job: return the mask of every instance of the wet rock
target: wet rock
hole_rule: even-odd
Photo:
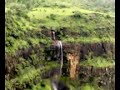
[[[41,77],[45,79],[48,78],[53,77],[55,75],[60,75],[60,68],[58,67],[54,68],[52,68],[52,69],[48,71],[43,73]]]
[[[70,90],[68,87],[61,82],[59,82],[58,85],[58,90]]]
[[[93,44],[89,43],[83,43],[79,44],[71,43],[63,43],[63,47],[64,53],[77,52],[80,57],[80,60],[85,60],[86,59],[86,55],[90,54],[89,53],[89,52],[93,52],[93,56],[104,56],[106,54],[108,56],[112,56],[110,57],[114,58],[115,50],[114,44],[109,42],[109,44],[106,42],[102,42],[98,43],[91,43]]]
[[[41,83],[41,87],[45,87],[45,84],[43,83]]]
[[[25,88],[27,88],[32,89],[32,85],[31,85],[28,83],[26,83]]]
[[[82,79],[86,77],[87,76],[83,73],[80,73],[79,76],[80,79]]]
[[[61,81],[53,80],[50,82],[52,83],[52,87],[55,87],[58,89],[56,90],[70,90],[68,86],[62,82]],[[54,85],[55,86],[53,86],[53,85]]]
[[[89,82],[93,82],[94,80],[94,76],[90,76],[89,78]]]

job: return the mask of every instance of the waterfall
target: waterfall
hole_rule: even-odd
[[[62,42],[61,41],[56,39],[55,32],[56,31],[52,31],[52,40],[54,40],[54,45],[57,49],[55,50],[57,51],[56,56],[59,61],[60,59],[60,77],[62,75],[62,71],[63,63],[63,49]],[[57,85],[54,81],[50,82],[52,83],[53,90],[58,90],[59,89]]]
[[[54,42],[54,46],[58,49],[56,49],[57,54],[56,52],[56,57],[59,61],[60,59],[60,75],[62,75],[62,71],[63,63],[63,49],[62,42],[56,38],[56,32],[53,30],[51,30],[52,41],[53,39],[55,43]]]
[[[60,65],[61,63],[60,70],[60,75],[62,75],[62,71],[63,63],[63,50],[62,43],[63,42],[59,41],[60,51]]]
[[[55,35],[55,31],[52,31],[51,35],[52,33],[52,40],[55,40],[56,39]]]
[[[53,90],[59,90],[56,88],[58,88],[56,84],[54,84],[56,83],[52,81],[52,84]]]
[[[56,41],[56,46],[58,49],[57,53],[58,51],[57,56],[60,61],[60,75],[62,75],[62,71],[63,63],[63,51],[62,42],[60,41]]]
[[[62,42],[60,41],[56,41],[55,47],[56,46],[58,48],[57,51],[58,49],[57,53],[58,51],[57,56],[60,61],[60,77],[62,75],[62,71],[63,63],[63,51]],[[52,83],[53,90],[58,90],[59,89],[57,85],[53,80]]]
[[[55,32],[53,32],[53,38],[55,41]]]

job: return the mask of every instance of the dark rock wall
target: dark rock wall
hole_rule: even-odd
[[[110,67],[103,68],[89,67],[80,66],[79,69],[79,76],[80,82],[81,84],[94,81],[95,79],[96,84],[100,87],[104,88],[104,90],[115,90],[115,69],[113,68],[108,68]]]
[[[93,56],[102,56],[106,55],[108,57],[112,57],[110,58],[114,59],[115,49],[115,45],[112,43],[103,42],[99,43],[91,43],[93,44],[88,43],[74,44],[75,43],[71,44],[73,43],[69,44],[64,43],[63,46],[64,52],[67,53],[71,52],[78,53],[79,56],[80,54],[80,60],[85,60],[87,55],[91,52],[93,53]]]

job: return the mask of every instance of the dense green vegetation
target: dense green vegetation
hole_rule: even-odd
[[[113,43],[115,42],[114,37],[115,39],[115,25],[114,4],[115,0],[59,0],[5,0],[5,53],[6,63],[5,65],[7,69],[8,67],[8,73],[4,76],[6,77],[5,81],[5,89],[8,90],[14,90],[14,88],[17,88],[23,90],[51,90],[50,81],[48,80],[44,80],[41,78],[41,74],[49,70],[54,67],[58,67],[59,65],[55,62],[48,62],[45,60],[45,56],[44,49],[42,45],[40,45],[41,43],[48,48],[51,43],[51,39],[49,35],[47,36],[41,32],[46,29],[45,33],[50,32],[51,28],[53,30],[59,31],[60,33],[61,40],[65,43],[95,43],[106,42]],[[106,58],[99,56],[101,57],[92,57],[94,58],[89,57],[83,62],[79,65],[87,66],[91,65],[95,67],[107,67],[111,66],[112,67],[114,66],[114,62],[112,58],[104,57]],[[77,83],[76,81],[76,86],[72,85],[68,79],[66,83],[70,88],[70,90],[94,90],[99,90],[98,85],[97,88],[93,86],[92,86],[88,84],[83,85],[78,89],[77,87]],[[24,57],[20,55],[19,54],[23,51],[29,50],[31,47],[32,49],[29,55],[27,55],[30,52],[26,52],[26,53],[27,58]],[[45,87],[39,86],[42,84],[40,83],[45,83]],[[11,75],[6,75],[10,73]],[[14,76],[12,76],[13,73]]]
[[[115,62],[110,58],[96,57],[88,56],[88,59],[87,60],[80,63],[80,65],[87,66],[101,67],[113,67],[115,64]]]
[[[45,42],[46,39],[49,40],[49,38],[42,36],[39,32],[39,35],[35,35],[41,30],[40,26],[43,26],[47,28],[48,30],[52,28],[52,29],[59,30],[62,28],[65,28],[69,31],[66,31],[66,33],[61,32],[62,34],[66,34],[61,36],[62,40],[66,42],[90,42],[109,41],[114,42],[114,24],[115,22],[114,15],[107,13],[98,12],[94,11],[86,10],[78,7],[72,6],[74,7],[58,7],[62,4],[60,2],[56,2],[58,6],[55,7],[53,6],[45,7],[44,5],[40,5],[39,7],[35,4],[39,4],[38,2],[45,2],[43,3],[39,3],[42,4],[50,2],[49,3],[49,4],[53,4],[55,3],[49,0],[48,1],[48,2],[44,0],[35,0],[37,1],[32,0],[28,3],[27,1],[21,0],[14,0],[10,2],[12,3],[6,1],[6,6],[5,10],[6,14],[5,14],[6,20],[5,24],[6,24],[5,30],[6,28],[6,52],[14,52],[18,50],[16,49],[23,48],[28,48],[29,46],[29,42],[34,44],[38,44],[41,41],[40,38],[43,38]],[[68,34],[70,33],[74,33],[73,34],[72,37]],[[30,9],[26,6],[31,6],[31,9],[29,10]],[[65,3],[69,2],[69,0],[68,1],[66,0]],[[33,7],[37,7],[38,8],[33,8]],[[74,35],[75,32],[77,35],[76,37],[76,34]],[[26,37],[27,35],[27,39]]]

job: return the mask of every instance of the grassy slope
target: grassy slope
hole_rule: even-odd
[[[61,36],[62,40],[66,42],[89,42],[87,43],[94,42],[107,41],[114,42],[114,17],[115,16],[104,13],[103,13],[92,11],[81,9],[76,7],[66,8],[61,8],[55,7],[57,8],[53,8],[39,7],[41,8],[37,8],[33,9],[33,11],[28,12],[28,16],[33,20],[37,20],[39,21],[39,25],[44,25],[44,26],[49,28],[53,28],[57,30],[62,27],[66,27],[69,28],[69,31],[78,32],[78,33],[83,31],[87,33],[89,37],[84,36],[80,36],[73,38],[73,37],[68,35],[68,38],[66,37]],[[102,27],[106,29],[104,31],[103,29],[104,35],[104,37],[100,36],[102,32],[102,30],[100,31],[101,33],[94,29]],[[82,15],[81,16],[80,18],[74,17],[70,17],[75,15],[76,14],[72,12],[76,12],[78,15]],[[90,20],[90,18],[93,14],[93,20]],[[111,18],[109,19],[105,18],[108,16]],[[80,30],[83,29],[82,31]],[[95,17],[94,15],[95,13]],[[113,22],[110,22],[111,21]],[[82,27],[84,28],[81,28]],[[108,27],[110,28],[107,28]]]
[[[50,1],[52,0],[49,0],[45,2],[44,0],[43,1],[39,0],[43,3],[41,3],[41,7],[33,8],[34,9],[27,11],[29,12],[23,12],[28,15],[28,20],[26,17],[15,15],[17,14],[6,14],[6,37],[6,52],[10,53],[11,52],[15,53],[18,50],[22,48],[27,48],[29,47],[29,43],[27,42],[30,42],[34,44],[38,44],[39,42],[43,42],[43,41],[47,42],[49,38],[46,37],[39,39],[41,37],[36,37],[35,33],[34,35],[33,38],[31,33],[38,32],[42,29],[40,28],[38,27],[40,26],[44,26],[48,28],[49,30],[52,28],[59,31],[60,28],[64,27],[68,28],[68,32],[76,32],[81,33],[81,34],[77,36],[73,35],[72,36],[70,35],[61,36],[62,40],[65,42],[69,42],[92,43],[104,41],[113,42],[113,44],[115,40],[114,37],[114,27],[115,19],[114,15],[107,13],[99,12],[88,10],[83,9],[78,7],[72,6],[72,5],[69,0],[67,0],[63,2],[62,0],[53,2]],[[13,8],[6,7],[5,10],[6,13],[12,9]],[[14,38],[11,34],[11,31],[15,36],[19,37],[18,38]],[[43,7],[47,4],[53,5],[53,6],[45,7]],[[17,8],[21,8],[21,5],[18,4]],[[22,8],[20,12],[24,9],[26,8]],[[61,6],[67,6],[65,7],[59,7]],[[54,6],[55,2],[56,4],[56,6]],[[88,35],[84,35],[84,33],[86,34]],[[10,5],[11,6],[15,4]],[[12,45],[10,43],[11,41]],[[67,4],[69,4],[70,2],[70,5]],[[75,17],[73,16],[76,15]],[[11,22],[13,23],[8,23]],[[9,20],[10,18],[10,22]]]
[[[95,58],[90,59],[92,58],[89,58],[85,61],[81,62],[80,65],[85,66],[90,66],[99,67],[97,68],[102,67],[114,67],[115,66],[115,62],[113,60],[100,57],[93,57]]]

